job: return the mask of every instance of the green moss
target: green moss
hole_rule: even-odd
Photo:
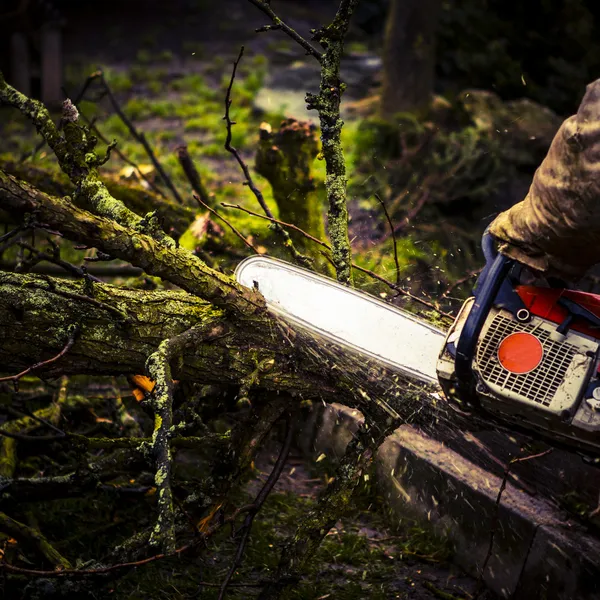
[[[150,92],[155,95],[157,95],[161,93],[164,88],[164,85],[161,81],[157,80],[152,80],[147,83],[147,87]]]
[[[204,115],[206,116],[197,117],[186,120],[184,127],[185,131],[210,131],[214,126],[214,119],[213,115]]]
[[[202,153],[204,156],[218,158],[224,158],[230,155],[224,148],[222,144],[212,143],[206,145],[203,149]]]

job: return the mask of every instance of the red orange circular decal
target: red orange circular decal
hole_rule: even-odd
[[[543,358],[543,347],[541,343],[534,335],[524,332],[517,332],[506,337],[500,344],[498,348],[498,358],[501,365],[510,372],[516,374],[524,374],[529,372],[536,368],[541,362]]]

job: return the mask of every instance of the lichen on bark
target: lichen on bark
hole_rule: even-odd
[[[307,107],[318,111],[321,128],[322,154],[326,162],[326,179],[325,183],[329,207],[328,214],[328,231],[332,247],[332,260],[336,270],[338,281],[352,286],[352,254],[348,231],[347,186],[346,168],[341,137],[343,122],[340,115],[340,103],[345,87],[340,78],[340,68],[344,47],[344,42],[352,14],[359,0],[341,0],[337,13],[331,24],[319,30],[314,34],[313,39],[319,42],[324,50],[320,60],[321,66],[321,76],[320,91],[318,95],[306,94]]]
[[[124,226],[135,228],[139,226],[142,219],[110,194],[101,180],[97,168],[109,159],[110,149],[105,157],[99,157],[93,151],[98,140],[83,126],[79,125],[76,120],[66,122],[63,133],[57,128],[45,106],[41,103],[26,96],[7,84],[1,71],[0,73],[0,102],[14,107],[31,120],[55,154],[63,171],[76,187],[76,194],[99,215],[109,218]],[[174,240],[159,230],[155,230],[153,236],[167,246],[175,247]]]

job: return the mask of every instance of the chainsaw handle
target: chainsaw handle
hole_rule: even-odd
[[[490,232],[488,226],[483,233],[481,243],[482,249],[486,263],[486,266],[493,262],[498,255],[498,251],[496,247],[496,241]]]
[[[486,267],[479,279],[473,304],[462,329],[456,349],[455,369],[458,385],[462,396],[474,398],[473,389],[474,380],[472,372],[472,362],[480,333],[501,287],[514,263],[513,260],[497,252],[495,246],[493,238],[487,229],[482,239],[482,246],[486,259]]]

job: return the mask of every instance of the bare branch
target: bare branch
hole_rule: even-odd
[[[35,263],[46,261],[51,263],[59,267],[64,271],[78,278],[86,278],[91,281],[100,282],[102,281],[100,279],[88,273],[86,267],[79,267],[61,259],[59,248],[55,244],[52,253],[40,251],[28,244],[23,242],[18,242],[20,247],[29,251],[36,259]]]
[[[216,325],[207,331],[203,326],[195,327],[173,338],[163,341],[156,352],[148,358],[147,369],[150,376],[156,382],[152,397],[152,403],[155,414],[155,420],[151,446],[153,450],[156,467],[155,481],[158,497],[158,516],[157,523],[150,538],[150,545],[159,547],[167,553],[175,552],[175,528],[171,482],[172,460],[169,440],[172,434],[173,416],[173,382],[170,363],[184,351],[185,347],[193,342],[206,342],[224,334],[224,326]]]
[[[255,252],[257,254],[259,254],[258,250],[250,243],[247,239],[237,228],[221,215],[202,200],[198,195],[194,194],[194,197],[199,204],[206,209],[212,214],[224,222],[233,232],[237,237],[243,241],[245,245]]]
[[[106,92],[108,98],[117,114],[129,130],[131,134],[143,147],[152,163],[163,180],[172,193],[176,201],[180,204],[184,204],[183,200],[177,190],[172,181],[165,171],[158,159],[154,153],[144,134],[136,129],[132,122],[124,113],[105,78],[103,73],[101,73],[99,79]]]
[[[0,382],[7,381],[12,381],[16,390],[18,387],[18,380],[34,371],[41,369],[57,361],[70,351],[73,346],[79,332],[79,326],[73,326],[69,334],[68,340],[63,349],[53,357],[47,360],[39,362],[35,364],[15,375],[0,378]]]
[[[201,198],[203,203],[210,206],[213,202],[211,196],[202,182],[200,175],[189,153],[186,145],[182,145],[177,148],[176,153],[181,166],[194,192]]]
[[[252,527],[254,519],[280,477],[288,457],[293,439],[295,429],[295,425],[292,415],[288,415],[287,422],[287,433],[278,457],[270,475],[252,505],[241,528],[236,532],[236,536],[241,536],[237,551],[229,571],[221,587],[218,600],[223,600],[231,580],[242,561],[243,555]]]
[[[255,184],[251,176],[249,168],[241,156],[238,150],[231,145],[232,137],[232,127],[235,123],[231,120],[230,113],[230,108],[232,103],[231,94],[236,75],[238,65],[242,58],[244,53],[244,46],[242,46],[239,53],[237,60],[234,62],[230,82],[226,93],[225,102],[225,114],[224,118],[227,126],[227,135],[224,148],[234,156],[245,176],[245,183],[254,194],[265,214],[272,220],[273,215],[268,206],[261,191]],[[312,267],[312,260],[304,255],[297,251],[288,233],[276,223],[274,230],[283,237],[285,247],[289,249],[294,259],[307,267]]]
[[[375,194],[375,197],[381,205],[384,211],[386,219],[388,223],[393,240],[394,258],[396,269],[396,285],[400,287],[400,281],[401,277],[400,272],[400,267],[398,257],[396,234],[393,223],[390,216],[386,206],[384,202],[378,194]]]
[[[71,565],[69,561],[58,552],[41,532],[25,524],[14,519],[0,511],[0,531],[13,537],[34,547],[38,553],[51,563],[57,567],[70,569]]]
[[[311,55],[321,62],[322,58],[322,54],[313,46],[293,29],[279,18],[271,8],[270,3],[264,0],[249,0],[251,3],[272,19],[274,25],[268,25],[255,30],[258,32],[262,32],[274,30],[280,30],[284,32],[306,50],[307,55]]]

